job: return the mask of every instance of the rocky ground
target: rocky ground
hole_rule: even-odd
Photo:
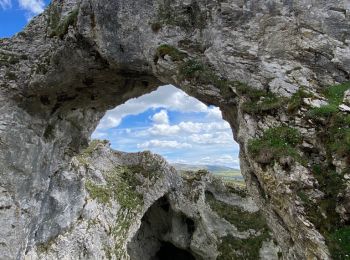
[[[264,218],[246,190],[228,183],[223,183],[220,179],[212,177],[207,171],[187,172],[180,175],[161,157],[150,152],[130,153],[117,152],[111,149],[107,141],[94,141],[78,156],[74,157],[69,170],[57,177],[57,181],[50,193],[50,200],[47,205],[45,225],[37,232],[38,243],[26,254],[25,259],[130,259],[134,260],[173,259],[279,259],[280,250],[273,240]],[[62,187],[73,187],[62,192]]]

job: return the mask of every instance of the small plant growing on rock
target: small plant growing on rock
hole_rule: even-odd
[[[302,139],[300,133],[296,129],[288,127],[277,127],[266,130],[261,138],[251,140],[248,145],[248,151],[257,162],[264,164],[269,164],[276,160],[286,156],[289,156],[299,161],[300,157],[297,151],[296,146],[301,143]]]
[[[187,54],[183,52],[182,52],[173,46],[167,44],[163,44],[158,47],[156,53],[154,60],[156,63],[160,58],[164,59],[164,58],[167,54],[172,60],[173,61],[181,61],[188,56],[187,55]]]

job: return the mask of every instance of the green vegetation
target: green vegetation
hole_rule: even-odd
[[[253,237],[249,237],[245,239],[236,238],[230,235],[223,238],[220,245],[218,247],[219,255],[217,260],[237,260],[241,259],[250,260],[254,260],[259,259],[259,251],[264,241],[270,238],[269,232],[264,232],[257,236]]]
[[[80,163],[86,165],[88,164],[88,160],[91,156],[94,150],[100,145],[105,145],[109,142],[106,140],[92,140],[89,144],[89,146],[85,149],[78,155],[77,154],[76,158],[79,162]]]
[[[304,98],[311,98],[313,95],[310,93],[306,92],[304,88],[300,88],[297,92],[293,94],[288,103],[287,110],[289,113],[293,113],[300,109],[302,107]]]
[[[53,19],[53,23],[55,24],[56,22],[57,24],[56,27],[54,27],[50,35],[50,37],[52,37],[56,36],[60,38],[64,38],[63,37],[68,31],[69,26],[74,25],[76,24],[78,16],[79,11],[80,10],[76,9],[72,11],[62,20],[57,23],[57,19]]]
[[[289,156],[299,161],[302,160],[301,159],[297,151],[296,147],[302,140],[300,133],[295,129],[288,127],[281,127],[271,128],[266,130],[261,138],[250,140],[248,146],[248,152],[259,162],[265,164],[269,164],[276,160],[280,159],[282,157]]]
[[[350,153],[350,115],[339,111],[338,106],[341,104],[344,97],[344,92],[350,88],[350,83],[345,83],[338,85],[332,86],[328,88],[323,92],[329,104],[321,107],[312,109],[308,112],[308,116],[315,121],[321,124],[321,127],[318,132],[318,135],[323,143],[325,143],[327,151],[328,160],[331,160],[334,153],[341,157],[349,157]]]
[[[330,166],[324,165],[315,165],[313,168],[313,173],[319,184],[319,188],[324,194],[323,198],[315,202],[311,201],[308,197],[307,194],[302,191],[297,192],[299,197],[300,197],[304,204],[305,211],[308,218],[323,235],[332,255],[333,259],[347,259],[345,256],[350,254],[349,242],[341,242],[350,240],[350,227],[341,223],[340,217],[336,210],[338,198],[338,194],[342,192],[346,188],[343,175],[336,172]]]
[[[239,231],[246,231],[250,229],[254,230],[257,232],[255,236],[252,235],[245,239],[235,238],[231,236],[227,236],[223,238],[218,248],[219,253],[218,260],[239,259],[259,259],[259,251],[264,241],[270,238],[268,228],[264,218],[259,212],[251,213],[244,211],[238,207],[229,205],[225,203],[215,199],[214,195],[207,191],[206,195],[206,199],[212,210],[216,212],[221,217],[229,221],[232,225],[236,226]]]
[[[116,167],[111,171],[106,174],[106,185],[96,184],[89,180],[86,183],[86,188],[92,198],[97,200],[100,203],[106,204],[110,202],[111,199],[116,199],[120,205],[124,208],[129,209],[134,209],[143,204],[143,196],[136,191],[136,187],[142,183],[136,178],[136,173],[132,167]]]
[[[332,256],[335,260],[349,259],[350,255],[350,226],[346,226],[335,230],[329,236],[329,240],[328,245],[329,245]]]
[[[165,44],[158,46],[157,51],[154,60],[156,62],[161,58],[163,59],[165,56],[166,55],[170,56],[173,62],[174,61],[181,61],[188,56],[185,53],[180,51],[171,45]]]
[[[252,213],[244,211],[240,208],[236,206],[232,206],[220,201],[216,199],[212,193],[206,191],[206,199],[211,209],[217,213],[221,217],[225,219],[233,225],[240,231],[246,231],[250,229],[263,232],[268,231],[267,226],[264,217],[258,212]]]
[[[337,106],[332,104],[328,104],[330,105],[321,106],[321,107],[314,108],[308,111],[307,116],[315,120],[329,118],[335,113],[339,111]]]
[[[236,87],[238,94],[245,96],[248,100],[244,102],[242,108],[244,112],[251,114],[262,114],[274,110],[281,108],[285,103],[286,99],[278,96],[271,92],[265,90],[252,88],[244,84],[241,84]]]

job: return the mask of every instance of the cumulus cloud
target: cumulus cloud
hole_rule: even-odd
[[[189,134],[193,133],[210,132],[220,130],[229,130],[230,132],[230,127],[228,123],[224,121],[220,122],[205,123],[201,123],[189,121],[185,122],[181,122],[178,124],[171,125],[167,124],[154,124],[153,126],[146,130],[140,133],[142,135],[150,135],[148,134],[159,136],[157,135],[163,136],[167,136],[176,135],[180,133],[186,134],[191,133]]]
[[[45,2],[42,0],[18,0],[19,5],[23,10],[27,11],[27,15],[29,19],[33,16],[38,14],[44,11],[45,6]]]
[[[226,144],[228,145],[232,143],[233,141],[232,135],[228,132],[216,132],[213,134],[209,133],[201,134],[195,134],[191,135],[188,139],[192,142],[199,144],[207,144],[205,145],[212,144]]]
[[[209,108],[204,104],[196,99],[188,95],[175,87],[170,85],[158,87],[158,90],[142,96],[138,98],[132,99],[128,101],[124,104],[119,106],[114,109],[107,112],[105,116],[100,122],[98,129],[105,129],[114,127],[118,126],[123,118],[129,115],[137,115],[146,111],[151,108],[165,108],[169,110],[177,111],[182,112],[202,112],[217,113],[213,108]]]
[[[161,111],[153,115],[152,118],[151,118],[154,123],[159,124],[169,124],[169,120],[168,115],[166,110],[161,110]]]
[[[168,148],[177,149],[186,148],[190,148],[192,147],[190,144],[186,143],[181,143],[177,141],[159,140],[151,140],[138,145],[138,148],[144,149],[155,148]]]
[[[6,9],[11,8],[12,5],[11,0],[0,0],[0,7],[5,10]]]

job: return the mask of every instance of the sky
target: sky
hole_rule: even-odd
[[[96,130],[92,135],[92,139],[106,139],[110,141],[113,149],[129,152],[133,152],[147,150],[160,154],[172,163],[199,164],[222,165],[235,168],[239,168],[239,162],[238,158],[239,148],[238,144],[234,142],[232,132],[228,123],[222,119],[222,115],[219,107],[208,106],[171,85],[167,85],[160,87],[155,91],[137,98],[132,99],[110,111],[102,118]]]
[[[17,33],[21,31],[30,20],[32,18],[42,12],[47,5],[49,4],[50,0],[0,0],[0,37],[2,38],[6,37],[10,37]]]
[[[113,149],[129,152],[148,150],[160,154],[172,163],[223,165],[235,168],[239,168],[238,154],[239,150],[238,144],[233,141],[232,133],[228,123],[222,119],[221,112],[218,107],[209,107],[172,86],[168,85],[161,87],[156,91],[138,98],[130,100],[124,104],[106,113],[92,136],[93,139],[106,139],[110,141]],[[0,0],[0,37],[10,37],[23,29],[30,19],[42,12],[50,1],[46,0]]]

